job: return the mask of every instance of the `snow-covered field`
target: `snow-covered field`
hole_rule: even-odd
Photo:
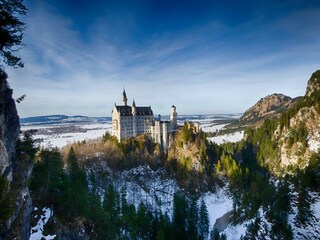
[[[238,132],[231,134],[227,134],[214,137],[211,137],[207,138],[208,140],[217,144],[220,144],[228,142],[234,142],[241,141],[243,139],[244,135],[244,131],[240,131],[242,132]]]
[[[227,124],[218,124],[210,123],[207,123],[199,125],[201,126],[202,131],[207,132],[215,132],[220,130],[224,128]]]
[[[33,129],[40,130],[38,129],[47,130],[49,133],[51,128],[53,133],[49,134],[35,134],[33,138],[39,140],[41,146],[46,147],[50,146],[51,147],[58,147],[60,148],[66,145],[74,142],[86,140],[91,139],[95,139],[103,136],[103,134],[107,132],[111,132],[112,125],[110,121],[106,123],[93,123],[69,125],[68,124],[54,125],[44,125],[22,126],[21,129],[23,131]],[[69,132],[63,133],[59,132],[55,133],[55,129],[61,127],[68,128],[68,126],[76,127],[81,129],[81,131],[73,132]]]
[[[21,130],[24,131],[32,129],[39,130],[33,137],[37,139],[41,146],[46,147],[48,146],[53,147],[58,147],[60,148],[68,144],[75,142],[102,137],[105,132],[111,132],[112,124],[111,120],[107,118],[103,120],[104,122],[93,119],[92,122],[72,122],[86,117],[82,117],[79,119],[70,117],[65,120],[52,123],[47,121],[52,120],[56,116],[49,116],[45,122],[29,122],[25,118],[22,124]],[[240,114],[218,114],[216,115],[187,115],[178,117],[178,124],[183,125],[185,121],[190,121],[199,122],[201,129],[205,132],[213,132],[221,130],[227,125],[225,121],[229,121],[238,118]],[[240,137],[230,137],[226,136],[226,141],[233,141],[234,138],[236,142]],[[62,117],[57,115],[59,119]],[[217,141],[221,137],[217,137]],[[168,118],[167,115],[164,119]],[[40,117],[41,119],[45,117]]]

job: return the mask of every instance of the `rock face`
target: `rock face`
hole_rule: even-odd
[[[309,102],[311,103],[307,106],[300,108],[298,112],[290,119],[290,128],[284,128],[280,137],[278,141],[285,144],[280,144],[280,160],[282,166],[297,165],[302,168],[308,165],[308,161],[304,161],[310,158],[314,153],[318,153],[320,150],[320,70],[313,73],[308,82],[304,98],[304,102]],[[301,124],[305,127],[306,135],[307,135],[306,140],[304,145],[301,141],[295,142],[292,146],[285,143],[288,143],[288,139],[292,138],[292,136],[295,132],[299,131],[299,127]]]
[[[222,217],[218,218],[215,223],[213,228],[219,232],[219,233],[225,230],[232,221],[233,213],[233,211],[228,211],[230,212],[225,213]]]
[[[272,94],[260,99],[258,102],[251,107],[244,113],[240,119],[240,122],[245,125],[260,125],[265,119],[270,118],[277,116],[282,112],[286,110],[292,106],[292,104],[298,99],[293,99],[290,97],[286,96],[282,94]]]
[[[306,92],[306,96],[310,97],[313,94],[319,93],[320,91],[320,70],[317,70],[317,71],[313,73],[308,82]]]
[[[16,108],[15,103],[12,97],[12,89],[10,89],[6,80],[7,76],[5,72],[0,69],[0,146],[1,150],[0,157],[0,174],[8,178],[9,182],[11,182],[10,172],[10,164],[13,157],[15,153],[16,143],[19,136],[20,130],[20,126],[19,119]]]
[[[12,90],[8,86],[6,73],[0,69],[0,176],[7,184],[7,188],[2,190],[2,198],[10,198],[11,200],[10,204],[11,208],[10,216],[8,217],[0,216],[0,239],[28,239],[30,230],[29,229],[30,215],[32,208],[32,204],[28,186],[28,180],[31,174],[32,168],[32,162],[28,156],[22,153],[17,156],[16,153],[16,142],[20,133],[20,125],[14,99],[12,97]]]

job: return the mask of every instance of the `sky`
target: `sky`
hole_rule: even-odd
[[[97,0],[93,1],[81,0],[24,0],[28,10],[27,16],[22,19],[26,22],[24,37],[25,46],[19,51],[26,67],[19,69],[6,69],[9,75],[9,81],[16,98],[26,93],[26,99],[17,106],[21,117],[57,114],[97,116],[110,116],[115,103],[121,104],[122,91],[125,87],[130,105],[135,98],[136,106],[152,106],[154,114],[168,114],[172,104],[176,105],[178,114],[200,114],[239,113],[243,112],[264,96],[274,93],[281,93],[293,97],[304,95],[307,82],[312,73],[320,68],[320,0],[263,0],[257,1],[207,0]]]

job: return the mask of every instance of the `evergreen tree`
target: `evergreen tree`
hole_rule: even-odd
[[[198,225],[198,208],[196,199],[192,199],[191,202],[190,206],[188,210],[187,221],[187,234],[189,239],[197,239],[198,235],[198,229],[197,231]]]
[[[136,221],[137,235],[138,239],[150,239],[151,237],[151,232],[152,228],[151,227],[152,217],[153,219],[152,214],[151,214],[143,203],[140,203],[138,207],[136,219]]]
[[[117,192],[112,184],[109,184],[109,186],[105,194],[103,206],[105,213],[105,222],[107,226],[106,232],[107,234],[108,239],[116,239],[120,232],[120,200],[118,192]]]
[[[23,31],[25,24],[18,18],[22,15],[25,15],[27,10],[23,3],[23,0],[1,0],[0,5],[0,57],[1,55],[0,63],[1,71],[2,69],[2,62],[9,66],[16,67],[24,67],[20,57],[16,54],[22,44]]]
[[[75,216],[84,215],[86,212],[88,191],[87,190],[87,186],[85,173],[79,167],[77,158],[75,152],[73,148],[71,148],[68,154],[67,161],[68,174],[67,197],[66,207],[67,207],[66,211],[70,214],[71,217]]]
[[[188,206],[185,197],[180,194],[176,193],[174,194],[173,213],[173,226],[175,233],[175,238],[178,239],[185,239],[187,238],[186,231],[186,219]]]
[[[202,237],[200,238],[206,239],[209,233],[209,217],[206,205],[203,199],[201,199],[200,207],[199,218],[199,235]]]

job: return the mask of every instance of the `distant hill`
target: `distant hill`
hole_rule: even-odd
[[[74,123],[81,123],[102,122],[109,122],[111,121],[111,117],[92,117],[77,115],[73,116],[61,115],[50,115],[46,116],[41,116],[22,118],[20,119],[20,123],[23,125],[36,125],[40,124],[42,125],[46,124],[50,125],[53,124]]]
[[[300,97],[296,98],[292,98],[288,96],[281,94],[274,93],[276,94],[269,95],[261,99],[251,107],[243,114],[239,120],[241,125],[254,125],[258,126],[262,124],[263,123],[265,119],[267,119],[279,116],[280,114],[293,106],[294,104]]]
[[[100,123],[113,121],[111,117],[91,117],[79,115],[72,116],[56,114],[57,115],[36,116],[34,117],[20,118],[20,123],[25,126],[28,125],[49,125],[53,124],[82,123],[91,123],[96,122]],[[207,119],[211,119],[213,118],[217,120],[232,120],[240,118],[240,114],[196,114],[194,115],[178,115],[178,120],[181,125],[185,121],[202,121]],[[160,117],[164,120],[169,120],[169,115],[164,115]]]

